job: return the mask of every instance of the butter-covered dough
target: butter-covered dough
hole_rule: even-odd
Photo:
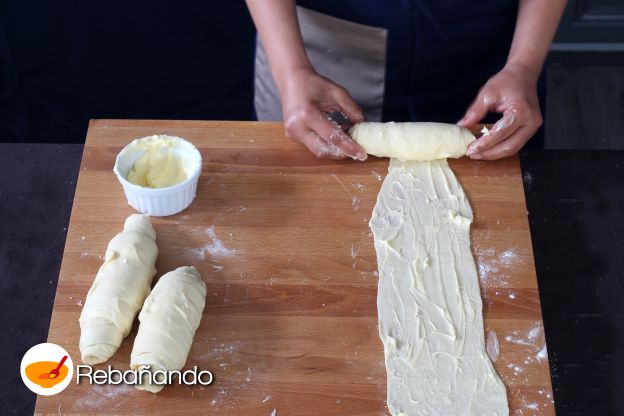
[[[355,125],[349,130],[353,139],[364,148],[367,153],[375,156],[395,158],[406,161],[428,161],[449,158],[458,158],[465,155],[468,145],[476,138],[468,129],[452,124],[425,122],[386,123],[372,122],[363,122]]]
[[[156,271],[155,266],[158,250],[156,243],[156,234],[147,215],[133,214],[126,219],[123,231],[115,236],[108,244],[104,260],[87,295],[79,320],[81,331],[79,346],[82,360],[85,364],[93,365],[107,361],[118,349],[124,337],[129,333],[134,319],[150,290],[151,283]]]
[[[199,325],[205,304],[206,286],[197,270],[193,267],[184,266],[170,272],[161,277],[146,300],[139,316],[140,325],[131,354],[131,369],[138,370],[142,367],[149,366],[149,372],[179,370],[184,366],[191,347],[195,332]],[[134,386],[139,389],[157,393],[163,388],[163,384],[150,383],[145,378],[142,383]]]
[[[374,237],[379,270],[378,300],[379,333],[383,343],[387,373],[387,406],[393,416],[500,416],[509,414],[505,388],[486,355],[481,300],[477,272],[471,252],[469,231],[473,218],[471,207],[459,183],[445,160],[429,162],[403,162],[393,159],[374,208],[370,224]]]

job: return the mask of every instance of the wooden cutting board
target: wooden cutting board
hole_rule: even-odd
[[[127,386],[102,386],[73,383],[58,396],[38,397],[36,413],[70,413],[264,415],[385,415],[386,379],[382,344],[378,336],[376,301],[378,275],[373,240],[367,224],[388,166],[388,159],[369,158],[366,162],[318,160],[303,147],[285,138],[281,123],[182,121],[135,121],[97,120],[90,123],[72,211],[48,337],[48,341],[62,345],[79,365],[79,314],[110,239],[121,230],[126,217],[133,213],[112,170],[116,154],[131,140],[153,134],[177,135],[192,141],[201,151],[204,162],[195,202],[182,213],[166,218],[153,218],[159,249],[156,278],[180,265],[196,265],[208,286],[205,311],[186,365],[213,371],[216,381],[208,387],[169,386],[156,396]],[[471,236],[483,294],[486,338],[499,341],[500,352],[494,364],[507,388],[512,415],[554,415],[554,410],[541,311],[518,157],[492,162],[482,162],[465,159],[449,161],[470,199],[475,215]],[[109,364],[120,371],[127,369],[137,323]]]

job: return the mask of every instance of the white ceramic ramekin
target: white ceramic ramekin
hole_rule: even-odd
[[[125,146],[117,156],[113,171],[122,185],[129,205],[139,212],[153,216],[166,216],[175,214],[187,208],[195,198],[198,180],[201,172],[202,161],[200,153],[196,147],[188,141],[174,136],[155,135],[137,139]],[[170,139],[175,143],[171,150],[180,158],[186,174],[186,180],[172,186],[161,188],[151,188],[139,186],[128,181],[127,176],[133,165],[147,150],[140,145],[141,141],[158,140],[163,138]]]

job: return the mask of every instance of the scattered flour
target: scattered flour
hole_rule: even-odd
[[[514,330],[511,335],[507,335],[505,338],[506,341],[516,344],[529,346],[537,348],[536,342],[538,337],[542,332],[542,327],[540,323],[538,323],[528,331],[525,334],[518,330]]]
[[[507,266],[511,265],[513,263],[517,260],[518,256],[515,250],[509,249],[508,249],[501,254],[499,258],[500,258],[501,263]]]
[[[545,343],[544,345],[536,355],[536,358],[540,361],[544,360],[548,358],[547,347]]]
[[[223,243],[217,236],[215,232],[214,227],[209,227],[206,231],[206,233],[210,239],[211,243],[199,248],[194,249],[200,259],[205,259],[207,253],[214,258],[219,258],[230,257],[237,254],[238,250],[227,248]]]
[[[360,198],[352,193],[338,176],[334,173],[330,173],[330,174],[340,185],[343,189],[352,199],[352,207],[355,212],[359,209],[360,199]],[[351,185],[355,187],[355,188],[361,192],[364,188],[365,187],[361,184],[357,183]]]
[[[352,186],[359,191],[362,192],[365,190],[365,185],[362,184],[358,182],[352,184]]]
[[[528,404],[524,406],[525,408],[533,410],[538,410],[538,404],[536,403],[530,403],[532,404]]]
[[[352,243],[351,249],[352,265],[353,269],[357,269],[356,268],[357,257],[359,252],[359,248],[356,248]]]
[[[508,286],[508,280],[509,276],[508,272],[514,268],[518,258],[517,252],[513,249],[504,250],[501,254],[496,255],[496,250],[491,248],[475,253],[476,261],[478,265],[479,278],[484,289],[491,287],[503,287]]]
[[[119,385],[94,385],[89,388],[88,392],[74,403],[72,410],[77,411],[92,409],[112,408],[115,405],[121,402],[120,398],[136,391],[133,386],[121,384]]]

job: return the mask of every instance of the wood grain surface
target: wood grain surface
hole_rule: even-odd
[[[185,211],[171,217],[153,218],[159,249],[156,278],[180,265],[196,265],[208,287],[205,311],[185,367],[212,370],[216,381],[208,387],[169,386],[155,395],[122,385],[103,386],[73,383],[60,395],[38,398],[36,413],[53,413],[269,415],[365,415],[385,415],[386,378],[382,345],[378,336],[376,301],[378,276],[373,240],[367,225],[389,162],[372,156],[367,162],[318,160],[300,145],[285,138],[281,123],[185,121],[95,120],[89,126],[56,295],[48,339],[66,348],[76,364],[80,364],[78,315],[110,239],[121,230],[126,217],[133,213],[112,170],[116,154],[131,140],[153,134],[169,134],[184,137],[198,146],[204,161],[195,202]],[[554,415],[554,410],[539,298],[520,169],[517,157],[486,163],[465,158],[449,161],[471,201],[475,218],[470,235],[483,295],[486,338],[500,343],[500,352],[494,364],[507,388],[512,415]],[[129,358],[138,323],[108,364],[122,371],[128,368]]]

